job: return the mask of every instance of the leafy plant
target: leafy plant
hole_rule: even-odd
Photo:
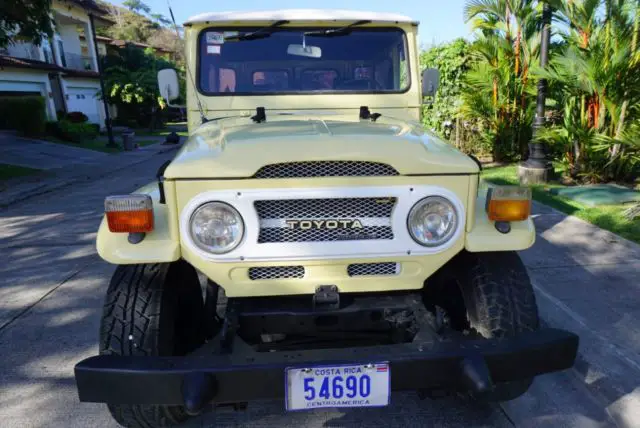
[[[457,39],[452,42],[434,47],[422,52],[420,56],[420,69],[435,68],[440,72],[440,82],[434,102],[423,105],[423,124],[443,137],[450,138],[452,126],[456,119],[459,110],[462,81],[471,64],[471,59],[469,55],[469,43],[463,39]]]
[[[20,0],[3,0],[0,4],[0,48],[5,47],[18,39],[24,39],[38,45],[48,36],[53,36],[53,25],[51,11],[51,0],[32,0],[28,1]]]
[[[613,2],[598,0],[585,0],[578,2],[557,2],[559,19],[568,24],[560,34],[564,41],[562,48],[553,56],[547,69],[534,71],[535,76],[547,79],[552,85],[552,96],[563,116],[563,122],[542,133],[538,139],[561,149],[564,162],[569,166],[569,173],[573,178],[591,182],[606,181],[632,181],[640,172],[640,59],[638,41],[638,26],[640,14],[637,3],[627,0]]]
[[[74,123],[67,120],[62,120],[57,122],[57,128],[53,130],[55,136],[64,140],[76,143],[81,143],[88,140],[93,140],[98,134],[95,124],[87,123]]]
[[[166,68],[176,68],[175,63],[156,57],[152,50],[145,50],[129,45],[122,49],[119,56],[110,56],[105,59],[104,73],[105,77],[106,95],[109,101],[117,106],[119,118],[124,121],[135,119],[139,126],[148,126],[152,127],[159,124],[163,116],[163,110],[166,106],[164,101],[160,95],[156,78],[158,70]]]
[[[462,92],[462,105],[459,112],[463,118],[476,124],[481,144],[491,152],[495,161],[508,161],[520,159],[526,156],[528,143],[531,138],[531,128],[534,115],[535,95],[535,82],[530,75],[533,64],[537,61],[539,40],[538,26],[539,14],[531,0],[469,0],[465,8],[465,14],[478,36],[470,48],[472,67],[465,76]]]

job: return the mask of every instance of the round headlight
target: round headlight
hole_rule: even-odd
[[[198,247],[206,251],[217,254],[227,253],[237,247],[241,241],[244,233],[244,224],[242,218],[236,209],[225,203],[219,202],[210,202],[202,205],[194,211],[191,217],[190,226],[190,232],[193,240]]]
[[[413,239],[419,244],[424,246],[433,247],[441,245],[448,241],[452,237],[456,230],[458,220],[456,210],[452,203],[446,198],[438,196],[431,196],[421,200],[415,204],[409,212],[408,221],[408,229]]]

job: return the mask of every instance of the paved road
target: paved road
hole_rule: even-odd
[[[189,426],[311,427],[344,426],[468,427],[473,426],[555,426],[578,427],[640,426],[640,313],[639,296],[640,248],[581,222],[537,207],[538,240],[534,248],[522,253],[536,286],[541,312],[546,323],[580,332],[582,339],[582,357],[576,369],[538,378],[530,392],[520,399],[501,406],[481,405],[454,399],[438,401],[421,401],[412,393],[394,395],[393,405],[386,409],[300,412],[284,415],[280,402],[266,402],[253,405],[244,413],[225,410],[196,419]],[[0,384],[0,419],[2,427],[115,427],[103,405],[77,403],[72,367],[79,360],[97,353],[97,331],[104,292],[113,267],[98,259],[94,249],[95,232],[101,215],[103,197],[109,193],[128,192],[147,181],[169,154],[160,154],[132,169],[120,171],[96,182],[84,183],[36,198],[0,211]]]

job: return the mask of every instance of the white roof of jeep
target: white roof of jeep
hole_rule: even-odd
[[[235,21],[255,21],[257,22],[285,20],[290,21],[341,21],[350,22],[362,20],[369,20],[375,22],[386,22],[411,23],[418,24],[418,22],[409,17],[400,14],[347,10],[329,9],[325,10],[319,9],[285,9],[283,10],[261,11],[234,11],[205,13],[194,16],[188,19],[184,24],[207,23],[215,23]]]

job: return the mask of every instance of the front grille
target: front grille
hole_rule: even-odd
[[[398,171],[388,164],[374,162],[358,161],[306,161],[302,162],[295,162],[265,165],[255,173],[254,178],[289,178],[312,177],[345,177],[368,176],[395,176],[399,175]]]
[[[381,198],[346,198],[324,199],[268,200],[255,201],[255,206],[260,222],[260,231],[257,243],[296,242],[312,242],[370,240],[379,239],[390,240],[394,237],[391,225],[391,216],[397,198],[383,197]]]
[[[250,279],[254,280],[281,279],[304,278],[305,270],[303,266],[275,266],[273,267],[255,267],[249,268],[248,273]]]
[[[366,263],[350,264],[347,269],[348,276],[360,276],[399,275],[400,267],[399,263],[393,262],[381,262],[379,263]]]

